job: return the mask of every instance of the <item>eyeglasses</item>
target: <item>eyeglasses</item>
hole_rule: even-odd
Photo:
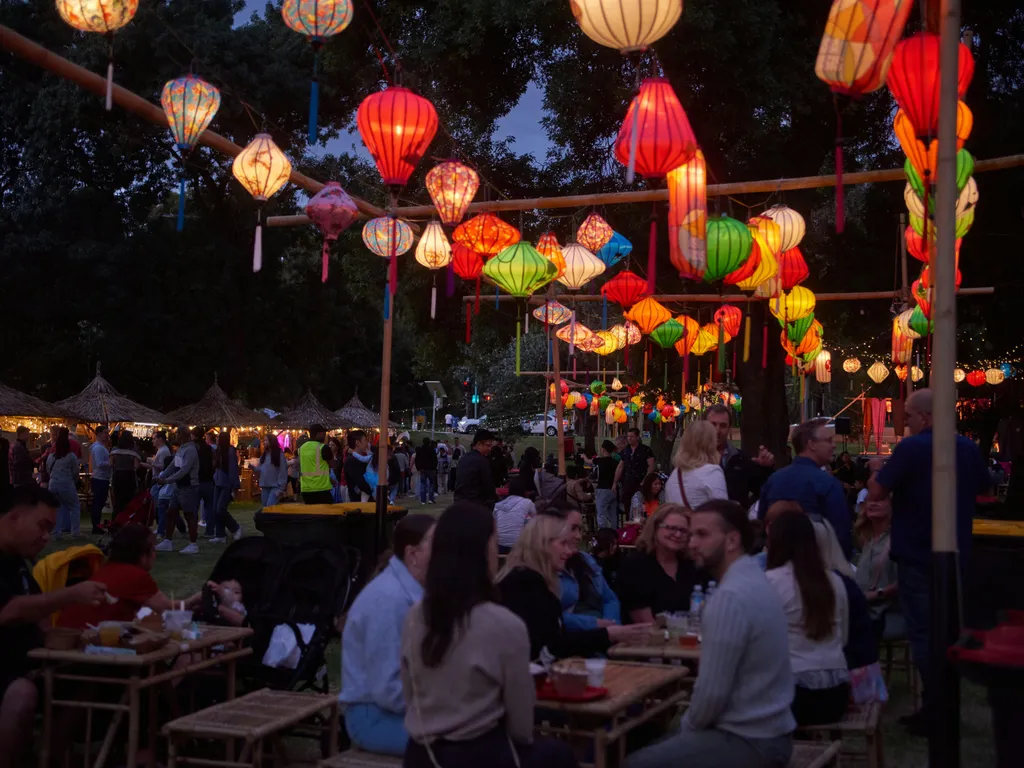
[[[661,529],[666,531],[672,534],[676,534],[681,536],[685,536],[689,533],[689,529],[683,527],[671,525],[661,525]]]

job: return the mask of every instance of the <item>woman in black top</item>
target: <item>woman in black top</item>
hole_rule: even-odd
[[[636,552],[625,559],[618,572],[615,589],[620,597],[623,621],[650,623],[658,613],[688,611],[693,587],[704,582],[687,553],[689,537],[689,520],[682,505],[664,504],[646,521],[636,544]]]
[[[572,554],[565,521],[552,516],[540,515],[527,524],[508,557],[505,567],[498,577],[498,586],[503,604],[523,619],[527,627],[531,645],[531,658],[537,659],[545,646],[555,658],[574,656],[593,656],[604,652],[614,643],[646,638],[650,627],[629,627],[613,626],[587,630],[565,630],[562,621],[558,575]]]

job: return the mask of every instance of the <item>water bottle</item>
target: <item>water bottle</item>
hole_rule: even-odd
[[[713,580],[709,580],[708,585],[707,591],[705,599],[706,604],[711,598],[717,586],[717,582]]]
[[[690,601],[690,617],[698,620],[702,611],[705,600],[702,586],[698,585],[693,588]]]

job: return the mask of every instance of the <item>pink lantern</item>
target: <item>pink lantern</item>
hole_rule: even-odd
[[[328,275],[328,262],[331,243],[358,218],[359,212],[355,203],[338,182],[330,181],[307,203],[306,214],[324,235],[321,280],[326,283]]]

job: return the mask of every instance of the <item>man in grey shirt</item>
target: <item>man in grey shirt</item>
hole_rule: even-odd
[[[204,439],[200,429],[193,437],[186,426],[179,427],[178,436],[181,444],[171,465],[161,472],[156,481],[161,486],[172,483],[175,485],[175,495],[169,507],[164,534],[165,538],[154,547],[157,552],[174,552],[171,540],[176,527],[180,509],[186,518],[190,543],[178,551],[180,554],[191,555],[200,553],[197,543],[198,533],[199,489],[199,455],[196,441]]]
[[[631,756],[628,768],[733,768],[785,768],[791,756],[795,721],[790,710],[795,690],[789,660],[787,626],[779,596],[747,552],[753,538],[744,510],[734,502],[714,499],[698,507],[692,515],[690,549],[696,563],[719,583],[703,612],[701,662],[690,705],[674,735]]]

